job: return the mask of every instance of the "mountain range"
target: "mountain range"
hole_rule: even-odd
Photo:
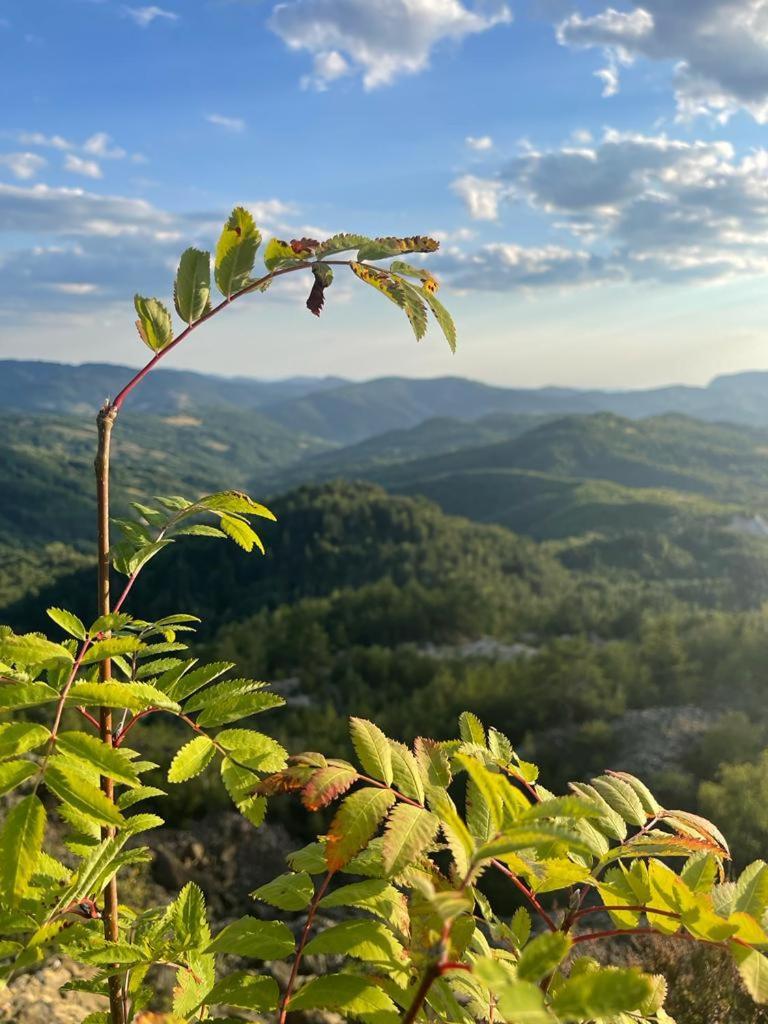
[[[338,444],[350,444],[388,431],[412,427],[437,416],[472,421],[497,413],[548,417],[606,411],[632,420],[674,412],[709,421],[768,426],[768,372],[748,372],[718,377],[705,387],[673,386],[654,389],[614,391],[557,388],[521,389],[498,387],[462,378],[411,379],[392,376],[358,383],[334,377],[266,381],[242,377],[227,378],[184,371],[160,369],[148,377],[130,401],[135,411],[169,414],[210,407],[260,411],[275,422],[291,430]],[[0,360],[0,409],[17,412],[46,412],[88,414],[116,392],[136,372],[129,367],[106,364],[67,365],[58,363]]]

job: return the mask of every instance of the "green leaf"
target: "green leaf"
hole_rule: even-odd
[[[304,871],[296,873],[286,873],[259,887],[250,894],[252,898],[260,900],[285,911],[299,911],[308,906],[314,894],[314,884],[311,877]]]
[[[63,646],[52,642],[39,635],[30,633],[25,635],[14,635],[0,636],[0,662],[23,667],[28,666],[41,665],[53,660],[62,660],[72,663],[73,655]]]
[[[116,655],[132,654],[142,649],[145,644],[137,637],[128,636],[108,638],[94,643],[82,658],[81,665],[86,665],[98,663]]]
[[[228,756],[222,759],[220,770],[222,780],[226,790],[235,805],[243,816],[252,824],[257,827],[262,823],[266,809],[266,801],[264,797],[254,794],[260,778],[249,770],[234,763]]]
[[[285,765],[287,758],[287,752],[277,741],[262,733],[248,729],[227,729],[217,733],[216,742],[230,753],[233,759],[246,767],[259,772],[279,772]]]
[[[276,694],[265,692],[248,692],[223,698],[206,707],[200,714],[197,721],[200,726],[208,728],[222,725],[248,717],[285,704],[285,700]]]
[[[242,515],[254,515],[274,521],[276,517],[267,507],[255,501],[243,491],[229,490],[227,491],[217,492],[197,501],[191,510],[192,512],[202,509],[215,512],[224,512]]]
[[[278,921],[265,921],[246,916],[225,927],[208,946],[206,951],[212,953],[231,953],[256,959],[282,959],[294,951],[295,943],[293,935],[286,925]]]
[[[592,785],[614,811],[619,814],[629,824],[639,826],[645,825],[648,816],[639,797],[628,783],[617,777],[603,776],[592,780]]]
[[[210,253],[189,247],[181,256],[174,286],[174,302],[177,313],[184,322],[190,324],[196,321],[210,309]]]
[[[44,726],[35,723],[19,722],[9,722],[0,725],[0,759],[12,755],[20,755],[36,748],[47,742],[50,736],[50,730]]]
[[[431,291],[426,287],[422,289],[422,293],[446,339],[452,352],[455,353],[457,342],[457,334],[454,322],[448,311]]]
[[[554,1020],[545,1007],[543,994],[537,986],[528,982],[518,981],[498,962],[489,958],[481,958],[475,965],[475,972],[478,977],[496,997],[503,1018],[516,1024],[554,1024]]]
[[[714,885],[718,874],[718,865],[716,860],[710,853],[699,852],[688,859],[681,872],[681,878],[692,891],[705,893],[710,891]]]
[[[17,710],[36,706],[58,700],[60,694],[54,689],[41,681],[32,683],[5,684],[0,687],[0,710]]]
[[[736,883],[734,897],[733,910],[746,912],[759,921],[768,906],[768,865],[763,861],[755,861],[744,869]]]
[[[255,545],[262,554],[266,553],[264,545],[256,533],[248,523],[241,519],[230,515],[222,515],[220,519],[221,530],[242,549],[250,553]]]
[[[313,811],[326,806],[349,789],[359,778],[358,772],[350,765],[330,765],[315,772],[310,780],[302,791],[302,802],[307,809]]]
[[[305,951],[306,955],[344,955],[353,957],[379,966],[402,967],[407,959],[404,948],[395,938],[392,933],[382,922],[365,919],[358,919],[345,921],[327,928],[314,937],[306,946]]]
[[[314,256],[318,258],[324,257],[345,251],[356,250],[370,241],[368,237],[360,235],[344,233],[340,233],[335,235],[321,243],[314,251]]]
[[[397,277],[398,282],[403,291],[404,303],[403,307],[416,337],[417,341],[421,340],[426,333],[428,324],[426,308],[424,304],[424,294],[407,280]]]
[[[522,980],[537,983],[552,973],[564,959],[570,950],[572,943],[568,935],[558,931],[545,933],[535,938],[526,945],[522,951],[518,963],[518,977]]]
[[[396,806],[390,815],[385,829],[382,847],[383,866],[386,872],[390,876],[399,874],[402,870],[423,855],[432,844],[439,825],[439,819],[433,814],[420,808],[401,803]]]
[[[175,712],[180,712],[180,706],[160,690],[148,683],[78,682],[73,685],[68,696],[68,704],[78,706],[99,706],[126,709],[133,712],[137,712],[153,708]]]
[[[166,673],[156,681],[155,685],[162,690],[174,701],[183,701],[207,684],[220,676],[233,667],[235,663],[227,662],[217,662],[204,665],[191,671],[187,671],[180,673],[176,670]],[[196,663],[193,659],[186,664],[190,667]]]
[[[337,812],[329,829],[325,853],[328,867],[331,871],[339,870],[359,851],[364,847],[376,832],[381,822],[396,799],[395,794],[388,790],[366,787],[347,797]]]
[[[471,712],[465,711],[459,717],[459,727],[461,739],[466,743],[473,744],[484,748],[486,745],[486,739],[484,726],[478,717]]]
[[[276,1010],[279,996],[277,984],[273,978],[261,975],[250,975],[239,970],[228,975],[215,984],[203,1001],[208,1005],[224,1004],[258,1012],[267,1013]]]
[[[223,229],[217,245],[215,257],[215,277],[218,288],[226,298],[239,291],[248,284],[261,238],[250,213],[242,207],[235,207]]]
[[[135,324],[142,340],[152,351],[159,352],[166,348],[173,340],[173,327],[170,313],[161,301],[155,298],[147,298],[136,294],[134,298],[134,304],[138,319]]]
[[[523,907],[519,907],[515,912],[510,923],[510,929],[518,949],[522,948],[528,941],[530,937],[532,929],[532,921],[531,916],[527,909]]]
[[[425,795],[424,787],[418,763],[414,755],[406,745],[394,740],[389,740],[392,760],[393,780],[396,787],[401,793],[420,803],[424,803]]]
[[[206,768],[215,755],[215,748],[213,742],[206,736],[198,736],[190,741],[177,752],[170,766],[167,778],[170,783],[181,783],[197,776]]]
[[[352,717],[350,721],[350,730],[352,742],[363,769],[370,776],[389,785],[393,782],[392,752],[387,738],[379,728],[368,720]]]
[[[409,933],[409,916],[405,896],[389,883],[381,879],[367,879],[360,882],[352,883],[335,890],[324,897],[319,904],[322,908],[353,907],[364,910],[391,924],[404,934]]]
[[[48,789],[64,803],[70,805],[77,811],[105,825],[123,826],[126,822],[121,812],[100,790],[67,764],[65,758],[57,756],[49,762],[45,775],[45,783]]]
[[[611,1017],[616,1014],[637,1011],[654,992],[650,979],[635,969],[602,968],[592,972],[580,974],[565,981],[553,997],[552,1007],[557,1016],[566,1021],[581,1021],[585,1019]]]
[[[0,797],[11,791],[27,779],[37,774],[39,767],[30,761],[24,760],[18,760],[14,761],[8,761],[0,765]]]
[[[84,763],[98,771],[102,775],[109,777],[120,783],[133,787],[139,784],[139,776],[127,752],[119,748],[115,748],[98,738],[79,731],[68,731],[59,734],[56,743],[57,752]]]
[[[282,267],[298,262],[303,262],[308,254],[302,255],[294,250],[290,243],[276,238],[271,238],[267,244],[264,251],[264,260],[267,270],[271,272]]]
[[[47,615],[66,632],[72,636],[80,640],[85,640],[87,635],[85,627],[82,621],[74,614],[66,610],[55,607],[47,608]]]
[[[756,950],[750,949],[735,943],[731,943],[731,950],[743,983],[753,1000],[759,1005],[768,1005],[768,958]]]
[[[320,1009],[334,1010],[353,1016],[377,1013],[383,1011],[397,1012],[396,1006],[387,994],[378,986],[362,977],[345,974],[330,974],[311,980],[294,995],[291,1001],[292,1011]]]
[[[175,948],[182,950],[201,949],[210,943],[210,931],[206,915],[205,898],[199,887],[193,883],[186,883],[171,907],[171,919],[174,934]]]
[[[31,795],[22,799],[7,815],[0,831],[0,892],[4,902],[13,905],[26,893],[28,884],[34,873],[41,853],[47,815],[42,804],[37,796]]]

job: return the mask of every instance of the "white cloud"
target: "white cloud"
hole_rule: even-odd
[[[124,8],[125,14],[133,20],[141,27],[146,27],[156,20],[164,20],[175,21],[179,18],[178,14],[153,5],[136,8],[128,7]]]
[[[389,84],[399,76],[420,72],[427,67],[433,50],[443,42],[458,42],[471,35],[481,33],[512,20],[511,12],[503,0],[490,0],[470,6],[461,0],[388,0],[381,2],[366,0],[286,0],[275,7],[269,22],[270,28],[293,50],[310,52],[315,58],[313,75],[304,80],[321,88],[329,81],[353,70],[361,72],[365,89],[371,89]]]
[[[74,148],[74,144],[68,140],[59,135],[47,136],[45,134],[37,132],[27,132],[19,135],[18,140],[21,144],[47,148],[53,148],[61,150],[66,150]]]
[[[245,121],[239,118],[231,117],[214,113],[205,115],[205,120],[211,124],[223,128],[228,131],[235,133],[242,133],[246,127]]]
[[[98,179],[102,177],[102,172],[100,166],[97,161],[84,159],[72,153],[68,153],[65,158],[64,169],[72,173],[77,174],[94,179]]]
[[[99,291],[98,285],[88,282],[60,282],[49,285],[52,290],[64,295],[79,296],[83,296],[95,294]]]
[[[724,121],[739,110],[748,111],[759,123],[768,123],[768,0],[643,0],[642,5],[627,5],[629,9],[620,11],[610,6],[595,15],[572,14],[557,25],[557,36],[561,44],[581,48],[597,47],[605,51],[609,59],[609,69],[617,79],[617,66],[640,57],[669,63],[674,73],[674,85],[679,113],[685,117],[706,113]]]
[[[476,137],[472,136],[467,136],[464,143],[471,149],[480,152],[492,150],[494,143],[492,137],[488,135]]]
[[[615,64],[598,70],[593,74],[603,83],[602,96],[605,98],[609,98],[618,94],[620,83],[618,69]]]
[[[476,220],[483,220],[492,221],[498,218],[500,201],[502,197],[503,189],[501,183],[495,180],[481,178],[471,175],[466,175],[453,182],[452,189],[464,202],[471,217]]]
[[[123,159],[128,155],[122,147],[114,146],[111,136],[104,132],[98,132],[88,138],[83,145],[83,151],[88,154],[101,159]]]
[[[5,166],[18,180],[28,180],[34,178],[47,163],[45,159],[36,154],[28,152],[18,152],[0,155],[0,165]]]
[[[607,131],[600,143],[578,147],[571,144],[549,151],[528,150],[508,164],[494,180],[462,178],[454,186],[475,218],[499,219],[503,204],[523,203],[546,219],[544,230],[566,232],[581,246],[588,244],[591,249],[538,249],[533,270],[518,251],[494,250],[496,259],[503,257],[504,279],[519,278],[522,268],[531,282],[561,278],[569,271],[580,284],[594,273],[601,279],[623,275],[628,279],[711,281],[747,274],[768,273],[768,150],[758,150],[740,158],[727,141],[685,141],[661,135],[651,136]],[[463,261],[461,275],[465,282],[487,262],[488,249],[479,265]]]
[[[303,88],[314,88],[320,91],[324,91],[330,82],[349,74],[353,71],[347,61],[336,49],[331,51],[317,53],[313,62],[313,73],[302,78],[301,83]]]
[[[449,279],[453,288],[477,291],[510,291],[536,289],[548,287],[569,288],[622,279],[622,270],[601,257],[586,251],[575,251],[565,247],[552,245],[528,247],[505,243],[495,243],[484,246],[472,253],[465,253],[458,249],[450,249],[433,259],[434,268]]]

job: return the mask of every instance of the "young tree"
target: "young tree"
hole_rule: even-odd
[[[66,639],[0,630],[0,710],[52,709],[50,726],[18,716],[0,725],[0,792],[21,791],[0,828],[0,950],[7,978],[60,949],[95,972],[76,987],[109,995],[109,1010],[86,1018],[88,1024],[129,1024],[153,1000],[147,972],[158,967],[176,972],[171,1022],[210,1021],[219,1006],[271,1014],[282,1024],[289,1012],[329,1009],[369,1024],[435,1019],[464,1022],[666,1021],[663,980],[576,955],[585,942],[654,932],[675,941],[709,943],[731,954],[753,999],[768,1003],[765,914],[768,903],[768,866],[756,861],[736,881],[725,881],[729,850],[717,828],[698,816],[663,809],[643,784],[629,775],[611,773],[556,797],[539,784],[536,767],[520,760],[506,736],[464,713],[456,741],[417,740],[412,750],[386,736],[372,723],[353,717],[350,730],[359,765],[311,752],[290,758],[277,741],[241,722],[283,702],[260,681],[231,678],[229,664],[197,664],[182,639],[198,620],[179,612],[150,623],[127,609],[133,584],[148,562],[183,535],[228,538],[247,551],[264,550],[252,521],[273,516],[267,508],[241,492],[225,491],[190,500],[174,496],[133,504],[135,518],[115,521],[122,539],[110,543],[110,439],[121,407],[148,373],[195,329],[247,293],[266,290],[277,277],[302,271],[313,276],[306,307],[319,316],[335,269],[343,266],[402,308],[420,340],[431,311],[453,349],[456,333],[430,272],[401,258],[438,248],[430,238],[376,238],[339,234],[325,241],[271,239],[264,249],[265,275],[252,277],[261,237],[246,209],[236,208],[223,228],[212,264],[221,301],[211,305],[211,255],[191,248],[182,255],[174,287],[174,306],[185,327],[174,337],[171,312],[158,299],[136,296],[137,328],[153,357],[98,415],[98,617],[88,626],[70,611],[51,607],[48,614]],[[192,733],[168,766],[168,783],[184,783],[217,761],[225,787],[239,810],[255,827],[262,823],[269,794],[296,790],[310,812],[340,802],[326,835],[289,858],[291,869],[252,895],[280,911],[307,913],[298,943],[285,923],[247,916],[211,935],[201,890],[188,884],[169,905],[136,911],[118,902],[118,878],[123,868],[147,860],[148,850],[129,841],[163,821],[133,808],[164,793],[141,782],[151,764],[127,744],[137,722],[160,713],[177,717]],[[291,964],[283,991],[265,968],[216,974],[220,953],[260,962],[287,958]],[[523,903],[509,921],[493,911],[484,880],[493,874],[504,880]],[[64,824],[74,867],[61,865],[46,849],[47,806]],[[308,980],[301,973],[306,954],[342,955],[343,970]],[[320,910],[350,907],[355,916],[315,933]],[[111,569],[126,579],[113,600]],[[71,717],[79,716],[83,728],[68,728]]]

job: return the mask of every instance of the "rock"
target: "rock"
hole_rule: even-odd
[[[79,1024],[87,1014],[107,1009],[107,1000],[103,997],[82,992],[60,992],[61,987],[72,979],[88,977],[91,972],[69,961],[57,958],[50,961],[43,967],[12,980],[8,987],[0,993],[0,1021],[9,1024]]]

